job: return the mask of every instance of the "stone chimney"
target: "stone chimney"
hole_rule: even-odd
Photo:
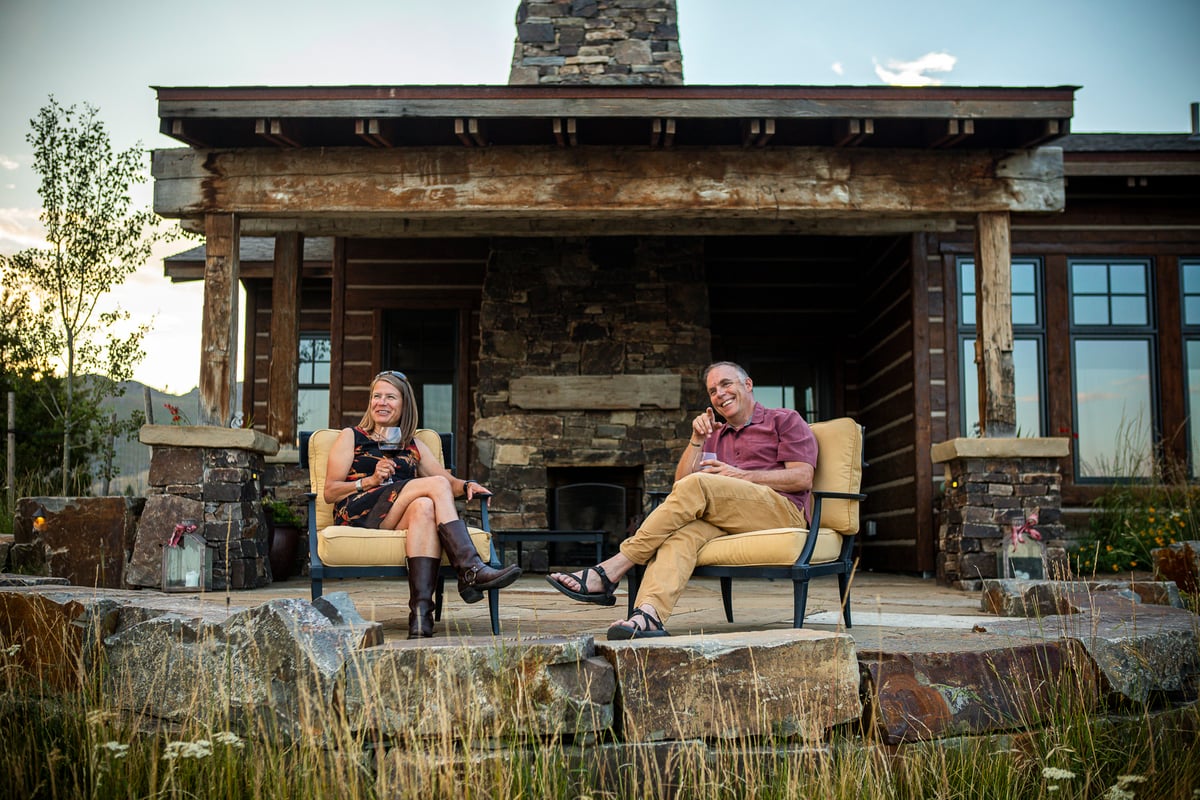
[[[521,0],[516,17],[517,33],[509,85],[558,84],[604,84],[679,85],[683,83],[682,55],[680,50],[675,0]]]

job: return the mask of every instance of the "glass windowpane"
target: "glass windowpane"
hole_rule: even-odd
[[[1074,354],[1078,477],[1083,478],[1128,477],[1149,477],[1150,468],[1152,413],[1150,385],[1150,341],[1143,339],[1111,340],[1076,340]]]
[[[1107,294],[1108,290],[1107,277],[1107,265],[1101,264],[1086,264],[1076,263],[1071,265],[1072,275],[1071,289],[1074,295],[1089,294]]]
[[[1184,297],[1184,320],[1185,324],[1192,325],[1200,324],[1200,296]]]
[[[454,431],[453,422],[453,386],[449,384],[443,384],[425,383],[422,388],[422,408],[420,416],[420,423],[422,427],[430,428],[439,432],[450,432]]]
[[[1182,268],[1184,292],[1188,294],[1200,294],[1200,263],[1194,264],[1184,264]]]
[[[1036,297],[1029,295],[1014,295],[1012,298],[1012,320],[1014,325],[1037,325],[1038,321],[1037,316]]]
[[[1136,325],[1143,326],[1148,323],[1148,317],[1145,296],[1132,297],[1128,296],[1113,296],[1111,306],[1111,324],[1116,325]]]
[[[1077,325],[1109,325],[1109,305],[1107,296],[1075,296],[1072,304],[1073,314],[1073,323]]]
[[[1110,266],[1110,291],[1115,294],[1131,294],[1146,295],[1146,267],[1142,264],[1115,264]]]
[[[1034,294],[1036,290],[1036,265],[1030,262],[1013,262],[1012,267],[1012,290],[1014,294]]]

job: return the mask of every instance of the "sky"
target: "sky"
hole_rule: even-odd
[[[30,121],[52,94],[60,103],[96,105],[115,147],[172,148],[181,144],[158,133],[155,86],[506,84],[511,63],[518,0],[357,0],[344,6],[309,0],[209,0],[202,4],[163,0],[0,0],[0,256],[41,243],[37,186],[27,135]],[[1200,0],[1034,0],[980,1],[676,0],[686,84],[838,85],[1077,86],[1073,132],[1190,132],[1189,103],[1200,101]],[[202,294],[200,283],[173,285],[163,275],[161,257],[195,244],[181,241],[162,249],[117,291],[112,301],[154,327],[134,378],[159,389],[182,394],[198,383]],[[151,206],[150,183],[134,188],[135,205]]]

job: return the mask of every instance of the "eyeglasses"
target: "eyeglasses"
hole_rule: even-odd
[[[402,372],[391,370],[384,370],[376,375],[372,382],[373,383],[383,377],[388,375],[395,377],[404,382],[408,382],[407,376]]]

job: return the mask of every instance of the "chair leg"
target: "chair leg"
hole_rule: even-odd
[[[322,596],[323,588],[322,589],[323,583],[321,579],[311,579],[311,600],[314,601]]]
[[[794,606],[793,627],[797,629],[803,628],[804,618],[807,602],[808,582],[808,578],[794,579]]]
[[[500,632],[499,613],[499,589],[488,589],[487,594],[492,632],[494,636],[498,636]]]
[[[843,615],[846,628],[849,629],[852,627],[849,591],[849,575],[846,573],[838,573],[839,590],[839,594],[843,609]]]
[[[434,621],[441,621],[444,593],[445,577],[439,569],[436,585],[434,601]]]
[[[732,578],[727,576],[720,578],[721,591],[725,614],[728,622],[731,623],[734,621],[732,604]]]

